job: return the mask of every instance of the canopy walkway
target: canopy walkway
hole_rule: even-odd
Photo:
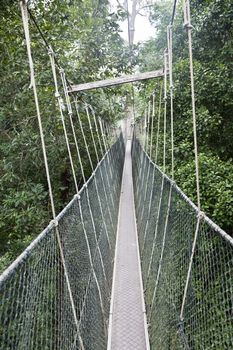
[[[48,51],[53,77],[55,93],[76,192],[73,198],[60,214],[56,215],[37,91],[30,41],[27,6],[23,0],[21,7],[31,75],[31,84],[34,94],[53,218],[50,224],[0,276],[0,350],[172,350],[233,349],[233,239],[202,212],[200,203],[195,115],[195,100],[192,61],[189,2],[185,0],[185,26],[188,32],[189,48],[195,160],[196,164],[197,206],[183,193],[174,180],[172,51],[171,26],[168,27],[168,47],[165,51],[163,72],[149,74],[149,78],[163,75],[164,83],[163,170],[153,160],[153,127],[156,119],[158,123],[155,156],[157,162],[162,98],[162,88],[160,92],[158,114],[155,119],[154,96],[150,96],[145,116],[134,121],[132,128],[123,135],[96,117],[94,109],[88,104],[84,105],[91,141],[97,164],[95,169],[90,152],[77,100],[72,98],[72,88],[68,88],[64,70],[57,66],[54,53],[50,46]],[[171,156],[171,178],[166,175],[166,131],[167,77],[168,73],[170,84],[172,158]],[[93,174],[87,180],[80,153],[80,141],[76,136],[74,125],[74,116],[79,126],[83,145]],[[77,159],[82,175],[83,187],[79,190],[74,164]],[[70,123],[73,146],[76,152],[76,158],[72,155],[66,121]],[[123,83],[121,79],[99,84],[105,86]],[[63,101],[60,94],[61,87],[66,106],[67,120],[65,120]],[[57,75],[58,67],[60,76],[60,86]],[[123,82],[137,78],[131,76]],[[88,84],[85,89],[92,88]],[[78,91],[80,86],[73,88]]]
[[[189,285],[185,300],[182,320],[180,316],[185,283],[192,251],[192,245],[198,214],[197,208],[185,195],[151,160],[143,150],[136,135],[133,140],[132,151],[133,186],[131,179],[131,165],[130,142],[127,143],[122,185],[121,180],[124,161],[124,143],[121,135],[99,164],[88,183],[57,217],[63,255],[62,257],[56,236],[55,223],[51,223],[12,265],[1,275],[0,282],[1,305],[0,350],[15,349],[86,349],[90,350],[107,349],[107,341],[109,349],[231,349],[233,345],[232,332],[232,260],[233,256],[232,239],[206,216],[201,218]],[[135,223],[133,199],[133,187],[137,220],[137,229]],[[140,250],[141,264],[139,262],[137,230]],[[146,315],[143,296],[143,288],[145,293]],[[117,221],[118,220],[118,232],[116,241]],[[114,260],[115,243],[116,251]]]

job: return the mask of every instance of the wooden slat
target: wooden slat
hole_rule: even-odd
[[[101,88],[110,86],[114,86],[123,84],[133,82],[149,79],[160,77],[161,77],[165,74],[164,73],[162,69],[160,70],[154,71],[129,75],[111,79],[103,80],[92,82],[76,85],[72,85],[70,90],[69,91],[70,93],[74,92],[85,91],[87,90]]]

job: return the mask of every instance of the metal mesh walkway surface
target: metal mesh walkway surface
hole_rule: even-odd
[[[140,266],[135,215],[133,191],[132,174],[131,147],[131,142],[129,139],[127,143],[124,169],[123,173],[118,226],[118,234],[116,246],[114,274],[113,281],[111,309],[110,312],[110,320],[108,346],[108,350],[144,350],[149,348],[145,310]]]

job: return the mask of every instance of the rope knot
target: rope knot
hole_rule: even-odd
[[[55,96],[56,98],[60,98],[60,93],[59,92],[55,92]]]
[[[189,30],[195,29],[194,28],[191,24],[190,22],[186,22],[183,24],[183,28]]]
[[[199,211],[197,215],[197,219],[198,218],[201,220],[203,220],[205,216],[205,213],[203,211]]]
[[[49,55],[54,57],[55,55],[53,50],[51,46],[49,46],[48,51],[48,53]]]
[[[171,185],[172,187],[176,185],[176,184],[175,180],[170,180]]]
[[[51,220],[51,224],[55,227],[58,227],[58,221],[56,217],[55,219]]]
[[[80,198],[81,198],[79,194],[78,193],[74,195],[74,198],[80,200]]]

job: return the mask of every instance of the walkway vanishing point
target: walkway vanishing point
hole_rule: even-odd
[[[149,349],[149,345],[144,298],[141,271],[137,231],[134,202],[132,171],[131,146],[131,140],[128,140],[126,146],[125,160],[123,173],[118,222],[118,228],[116,244],[115,262],[113,278],[112,299],[110,314],[110,319],[108,345],[108,350],[144,350]]]

